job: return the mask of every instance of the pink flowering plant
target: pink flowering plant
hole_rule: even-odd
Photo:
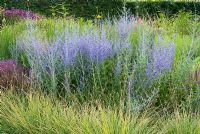
[[[37,20],[42,18],[42,16],[38,14],[31,11],[20,9],[14,8],[10,8],[12,9],[5,9],[2,13],[6,20],[6,21],[11,23],[22,19],[26,19]]]
[[[38,14],[34,13],[31,11],[29,11],[21,9],[11,8],[12,9],[7,9],[4,11],[4,15],[8,17],[18,17],[22,19],[29,19],[36,20],[34,19],[39,19],[42,17]]]

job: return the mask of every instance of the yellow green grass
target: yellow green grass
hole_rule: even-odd
[[[68,104],[63,99],[59,99],[53,95],[45,95],[41,93],[36,92],[32,93],[25,93],[20,95],[16,93],[8,91],[10,92],[1,93],[0,116],[0,132],[4,133],[21,134],[23,133],[28,134],[46,134],[55,133],[64,134],[68,133],[79,134],[137,134],[141,133],[145,134],[150,133],[173,134],[196,134],[200,133],[200,118],[198,113],[187,112],[183,110],[177,110],[171,114],[167,113],[158,114],[158,112],[152,112],[156,110],[137,112],[132,112],[128,111],[126,112],[121,108],[115,108],[103,107],[99,102],[95,105],[80,105],[76,103]]]

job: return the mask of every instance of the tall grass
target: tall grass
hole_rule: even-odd
[[[11,58],[11,56],[10,47],[15,44],[16,36],[18,34],[22,31],[23,27],[23,24],[18,24],[20,25],[16,25],[14,28],[14,26],[10,26],[8,25],[3,27],[0,31],[0,48],[1,52],[0,55],[0,59]]]
[[[184,110],[183,111],[179,109],[170,114],[166,112],[163,114],[159,114],[153,109],[138,113],[139,112],[125,112],[123,108],[107,107],[102,106],[100,103],[96,103],[96,105],[80,105],[76,102],[69,104],[63,99],[59,99],[53,95],[45,95],[38,92],[31,93],[27,93],[22,95],[11,92],[1,93],[0,116],[0,132],[5,133],[14,133],[12,134],[25,133],[27,134],[32,133],[42,134],[51,133],[74,133],[89,134],[87,133],[115,134],[119,134],[124,133],[128,134],[139,133],[160,133],[164,134],[177,133],[198,134],[200,131],[199,123],[200,116],[196,113],[188,112]]]
[[[162,133],[166,133],[170,134],[174,133],[189,134],[198,134],[200,132],[199,121],[199,115],[194,113],[186,112],[181,113],[177,111],[176,111],[162,123],[163,127],[162,131],[160,132]]]
[[[40,94],[41,93],[29,93],[25,95],[16,95],[12,93],[3,93],[1,97],[1,108],[0,112],[1,126],[0,130],[6,133],[69,133],[83,133],[81,134],[89,133],[93,134],[94,133],[140,133],[147,133],[154,132],[153,127],[154,126],[152,120],[147,113],[141,114],[137,113],[133,114],[124,113],[124,111],[110,108],[105,108],[99,104],[96,106],[83,105],[78,107],[74,104],[75,105],[69,105],[63,101],[59,101],[53,96],[48,96]]]

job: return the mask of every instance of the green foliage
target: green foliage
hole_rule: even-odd
[[[12,0],[3,0],[1,1],[0,2],[0,6],[8,8],[13,7],[25,9],[29,9],[36,12],[43,14],[47,16],[52,16],[59,15],[64,16],[68,15],[78,17],[91,18],[95,18],[96,15],[100,14],[104,16],[110,16],[108,17],[118,16],[120,15],[124,5],[123,0],[95,0],[89,1],[83,0],[79,1],[75,0],[59,0],[55,1],[51,0],[32,0],[26,1],[20,0],[16,1]],[[200,2],[182,2],[160,1],[142,1],[144,2],[136,1],[127,1],[126,4],[127,7],[133,14],[141,16],[157,16],[161,11],[161,13],[165,13],[169,16],[170,16],[177,13],[182,10],[185,11],[190,12],[190,11],[194,14],[200,14],[199,10],[200,6]]]
[[[22,23],[20,24],[19,24],[15,26],[8,26],[10,25],[5,26],[1,29],[0,30],[0,48],[1,52],[0,55],[0,59],[4,59],[11,58],[11,54],[10,49],[12,45],[15,45],[16,35],[20,33],[22,30],[23,32],[24,26],[24,24]]]

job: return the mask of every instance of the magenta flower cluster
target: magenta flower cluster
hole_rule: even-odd
[[[24,19],[31,19],[35,20],[36,19],[40,19],[41,17],[41,16],[37,14],[32,12],[33,11],[22,10],[24,9],[20,9],[10,8],[12,9],[7,9],[4,11],[4,15],[8,17],[18,17]]]
[[[19,81],[21,82],[25,80],[26,78],[26,80],[30,79],[28,78],[31,74],[31,69],[23,66],[24,65],[19,64],[14,60],[1,60],[0,63],[0,85],[3,86],[8,86],[9,81],[10,82]]]

